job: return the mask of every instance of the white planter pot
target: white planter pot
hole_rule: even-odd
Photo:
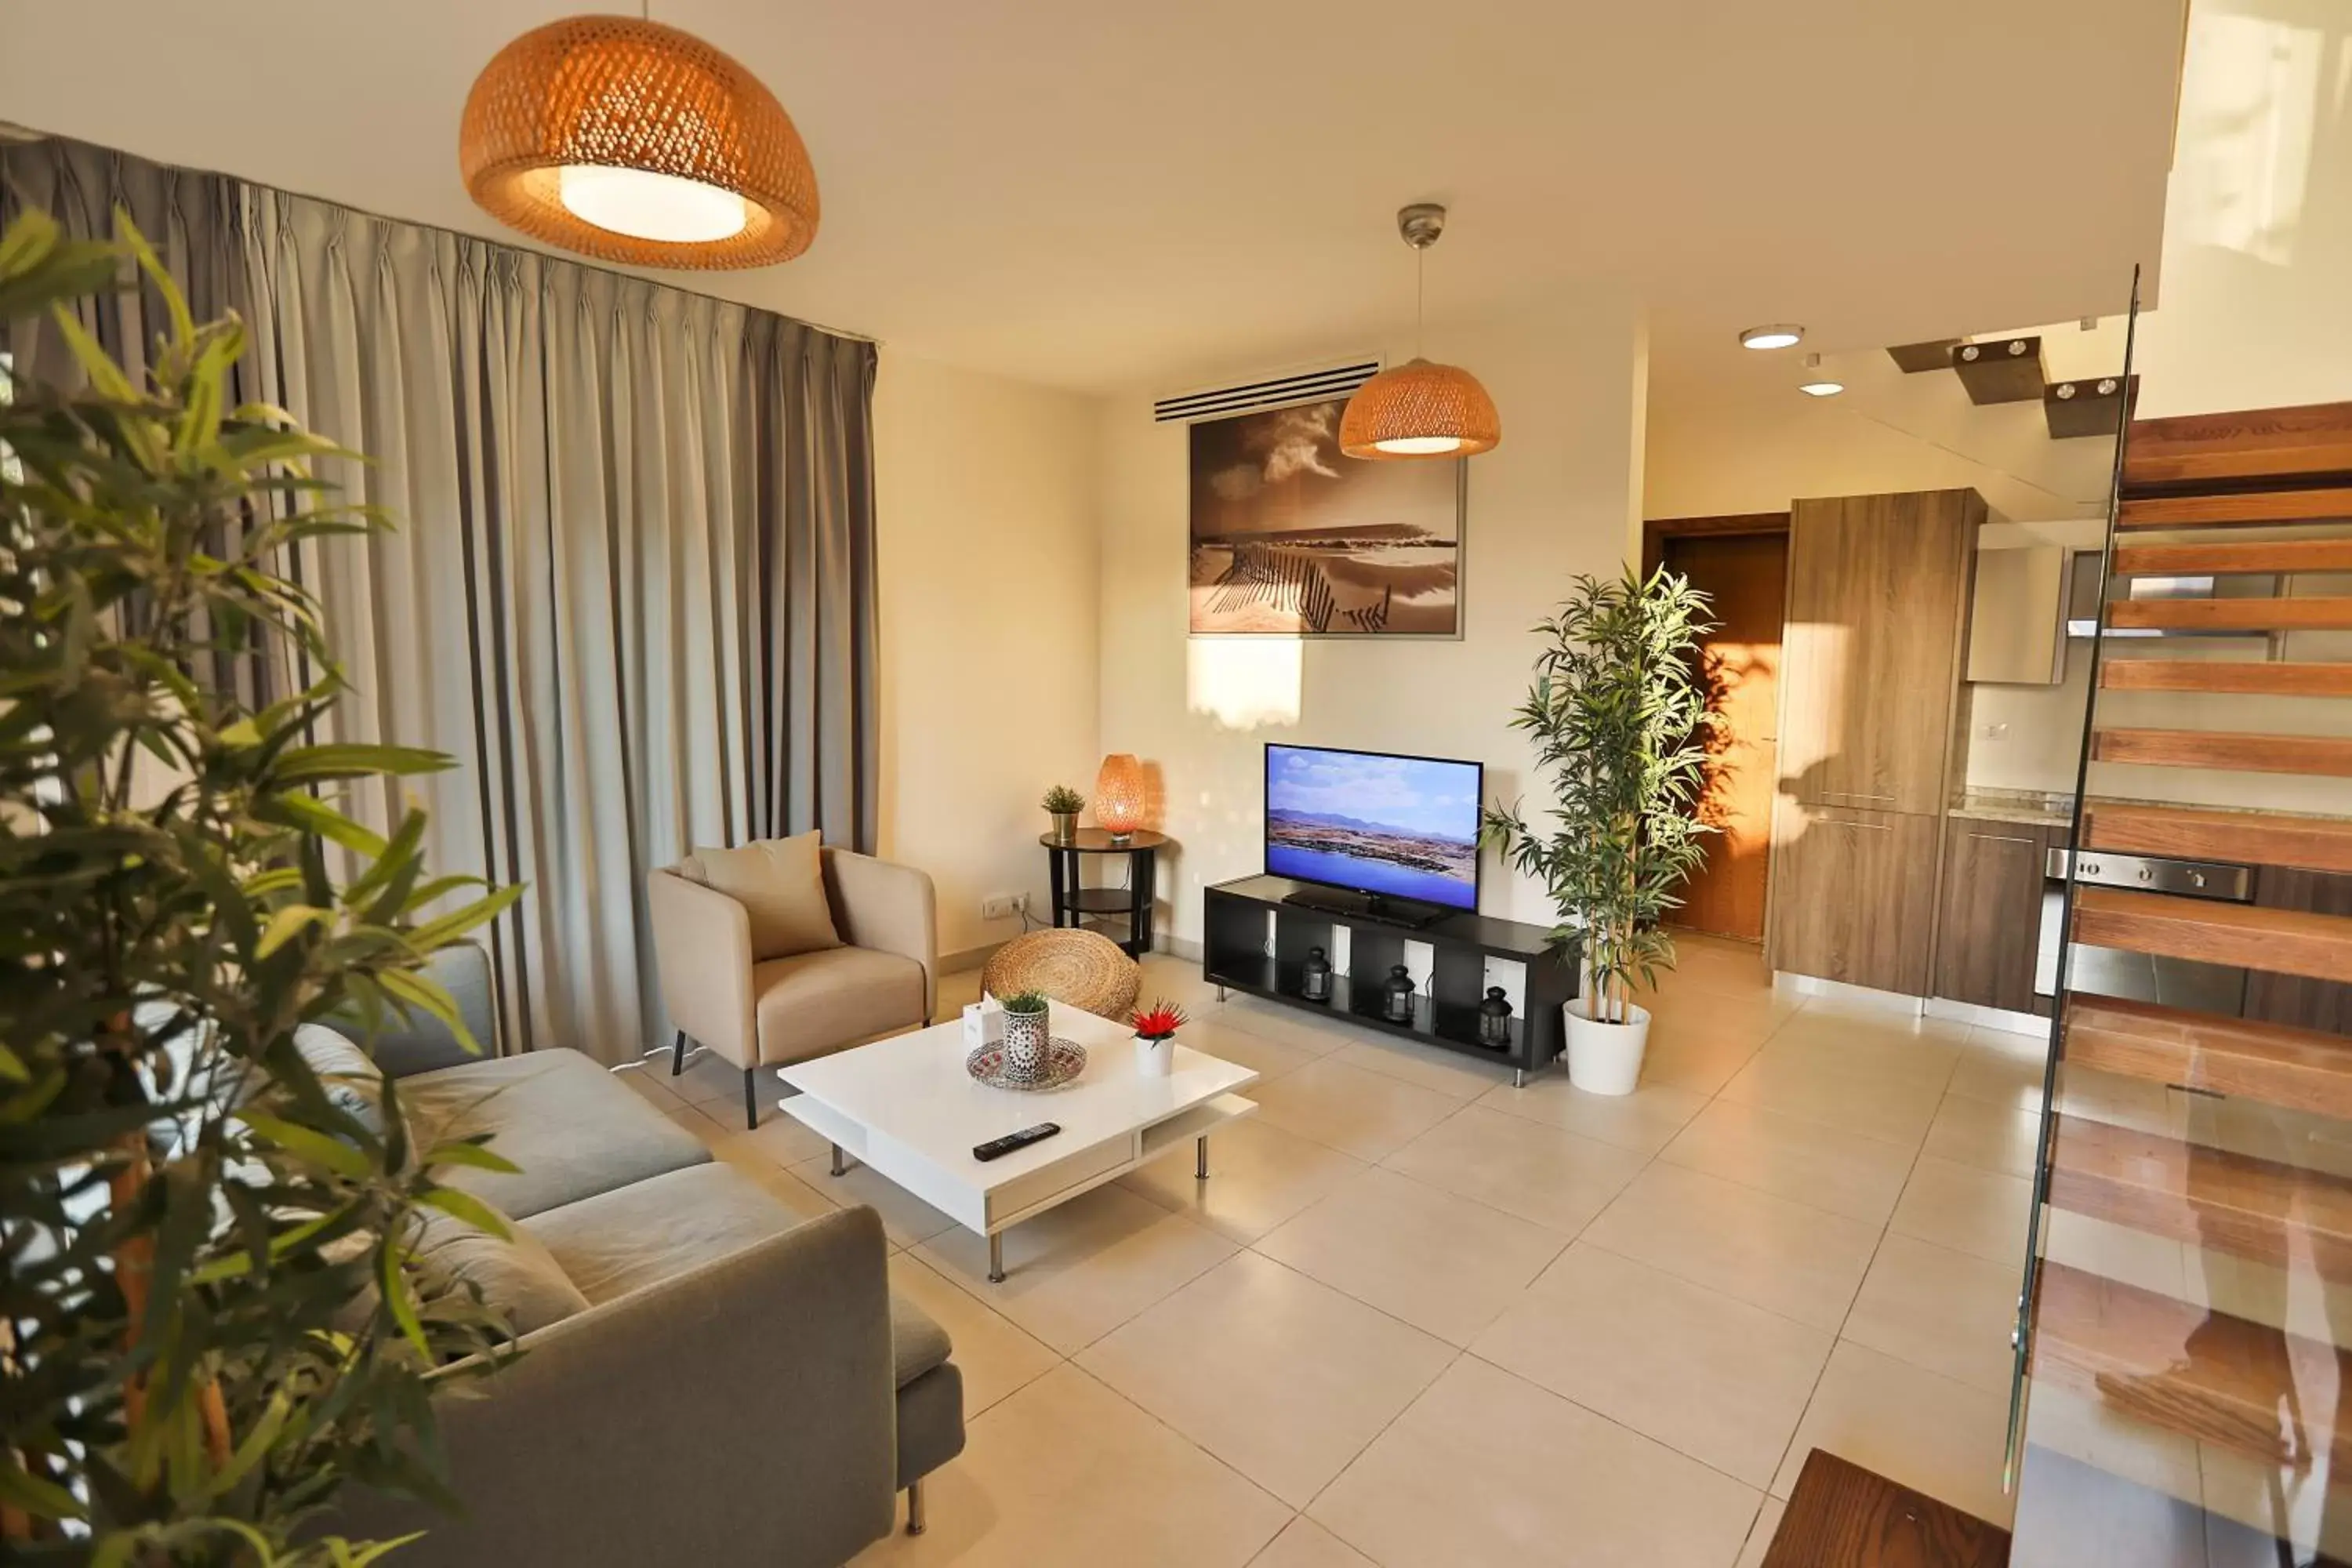
[[[1166,1077],[1171,1074],[1175,1044],[1173,1037],[1156,1039],[1137,1037],[1134,1041],[1137,1068],[1139,1077]]]
[[[1563,1005],[1570,1082],[1575,1088],[1595,1094],[1620,1096],[1633,1093],[1638,1086],[1651,1020],[1647,1010],[1628,1003],[1624,1009],[1628,1021],[1623,1023],[1597,1022],[1584,1016],[1581,999]]]

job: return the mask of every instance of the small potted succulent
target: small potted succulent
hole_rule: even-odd
[[[1004,1023],[1003,1046],[1005,1067],[1015,1077],[1033,1077],[1043,1072],[1050,1053],[1049,1000],[1044,994],[1032,989],[1001,998]]]
[[[1135,1030],[1137,1063],[1139,1075],[1147,1077],[1165,1077],[1171,1074],[1177,1031],[1189,1018],[1181,1005],[1160,1000],[1147,1009],[1135,1012],[1131,1016]]]
[[[1077,816],[1086,808],[1086,798],[1074,789],[1065,784],[1056,784],[1046,791],[1041,804],[1051,818],[1053,842],[1066,845],[1075,841]]]

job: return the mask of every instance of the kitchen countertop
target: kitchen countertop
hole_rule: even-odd
[[[2041,826],[2065,826],[2071,823],[2074,808],[2073,796],[2019,791],[1966,790],[1948,809],[1948,815],[1987,820]]]

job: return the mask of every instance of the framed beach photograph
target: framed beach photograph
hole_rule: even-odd
[[[1466,482],[1465,459],[1360,460],[1342,456],[1337,439],[1344,398],[1192,424],[1190,434],[1190,630],[1194,634],[1274,634],[1313,637],[1461,637],[1460,572]]]

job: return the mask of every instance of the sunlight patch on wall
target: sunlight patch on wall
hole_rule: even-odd
[[[1294,725],[1298,721],[1303,678],[1303,639],[1276,636],[1193,637],[1188,640],[1188,709],[1213,718],[1221,727],[1236,731]]]
[[[2191,19],[2188,69],[2184,73],[2175,194],[2188,240],[2238,251],[2279,267],[2291,264],[2303,217],[2316,126],[2325,40],[2319,30],[2260,16],[2200,14]]]

